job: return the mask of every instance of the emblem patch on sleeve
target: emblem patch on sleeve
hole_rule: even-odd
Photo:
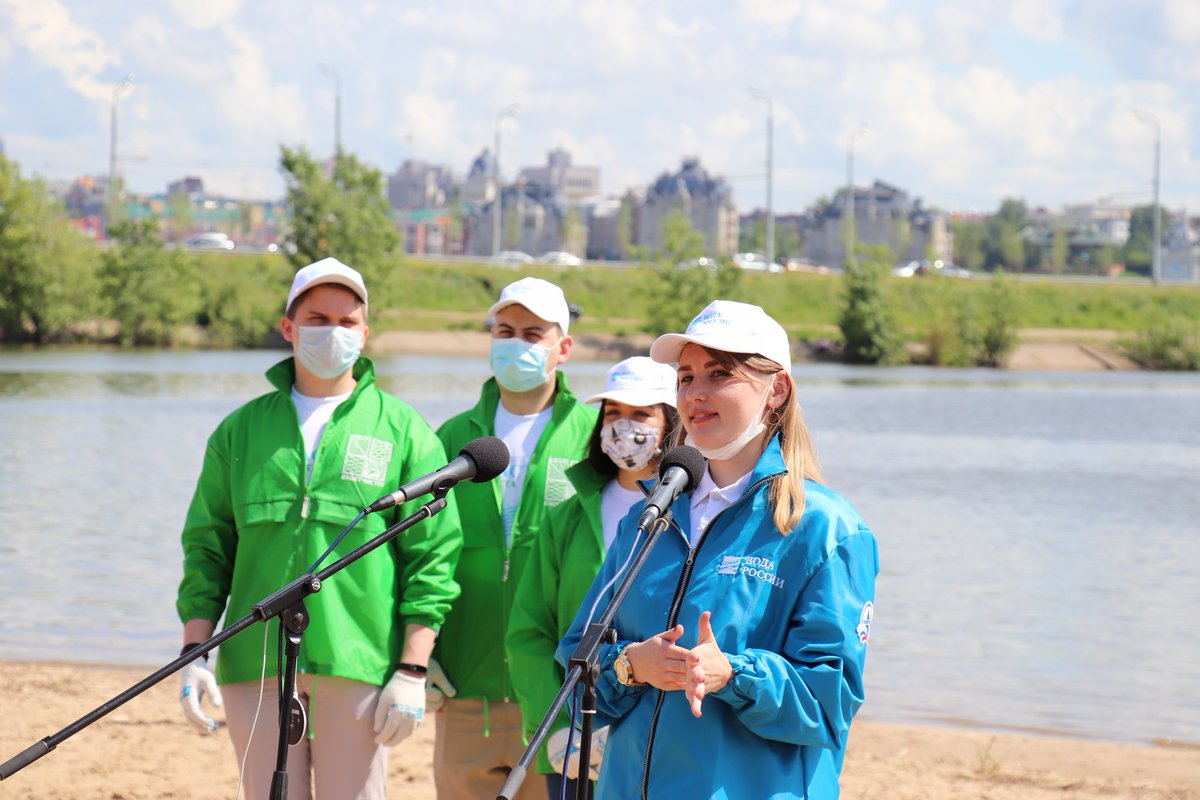
[[[856,628],[856,632],[862,644],[867,644],[869,639],[871,629],[873,613],[873,602],[869,601],[864,606],[860,615],[860,620]]]

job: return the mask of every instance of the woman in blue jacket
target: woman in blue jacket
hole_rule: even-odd
[[[611,725],[597,792],[599,798],[836,798],[849,727],[864,698],[863,671],[879,562],[874,535],[847,500],[824,485],[790,374],[790,348],[785,331],[758,306],[715,300],[690,323],[685,333],[660,336],[650,350],[655,361],[677,364],[677,404],[684,440],[707,458],[707,469],[699,485],[672,504],[673,524],[655,545],[614,620],[618,642],[602,648],[595,726]],[[556,655],[561,664],[573,653],[594,605],[598,616],[619,582],[620,572],[644,537],[633,512],[624,519],[602,567]]]

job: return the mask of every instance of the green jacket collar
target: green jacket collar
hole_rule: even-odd
[[[278,390],[289,396],[295,383],[295,357],[289,357],[272,366],[265,374],[269,382]],[[352,368],[353,375],[356,381],[356,385],[350,396],[354,397],[368,386],[374,383],[375,377],[375,370],[373,362],[367,356],[360,356]]]
[[[584,459],[573,465],[566,470],[566,476],[570,481],[578,494],[586,496],[593,493],[599,494],[607,482],[607,478],[590,465],[586,457]]]
[[[479,402],[474,408],[470,416],[471,421],[480,435],[485,435],[493,432],[496,410],[500,402],[499,386],[495,378],[491,377],[483,385]],[[554,426],[564,418],[576,404],[575,395],[569,390],[566,375],[560,370],[556,370],[556,388],[550,425]]]

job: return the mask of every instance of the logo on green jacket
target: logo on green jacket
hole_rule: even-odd
[[[575,488],[565,472],[578,461],[569,458],[555,457],[550,457],[547,461],[546,481],[544,491],[544,505],[549,506],[555,506],[567,500],[576,493]]]
[[[348,440],[342,475],[342,479],[365,483],[374,486],[384,486],[387,476],[387,471],[394,449],[393,443],[364,435],[351,434]]]

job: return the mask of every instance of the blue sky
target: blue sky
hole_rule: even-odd
[[[134,85],[119,94],[118,148],[127,182],[134,191],[159,191],[180,175],[200,175],[210,189],[243,198],[280,195],[279,144],[302,145],[323,156],[334,148],[335,79],[319,66],[330,65],[341,78],[343,146],[389,174],[409,157],[447,164],[461,174],[493,139],[498,112],[516,102],[522,109],[502,127],[502,170],[543,163],[550,148],[565,146],[577,163],[600,166],[602,190],[613,195],[646,184],[690,155],[730,181],[742,211],[764,204],[767,104],[751,96],[750,85],[770,93],[774,114],[774,206],[777,212],[802,209],[845,183],[847,139],[863,120],[871,127],[854,145],[854,181],[887,180],[945,210],[991,210],[1010,195],[1052,209],[1107,197],[1129,204],[1151,201],[1154,129],[1133,115],[1137,107],[1157,117],[1162,137],[1162,200],[1169,207],[1200,211],[1200,6],[1196,0],[839,0],[470,0],[434,2],[318,2],[314,0],[0,0],[0,138],[24,172],[54,179],[107,172],[114,85],[131,72]]]

